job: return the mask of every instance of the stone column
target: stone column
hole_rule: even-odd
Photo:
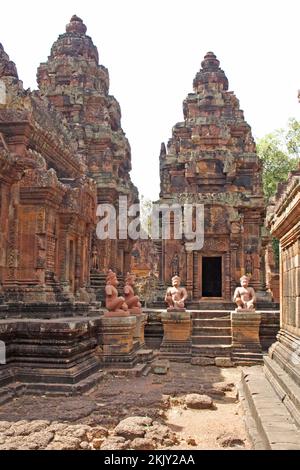
[[[80,287],[82,287],[82,282],[83,278],[82,274],[83,266],[83,256],[82,258],[83,252],[83,246],[82,237],[78,237],[75,241],[75,277],[74,281],[75,285],[75,293],[77,292]]]
[[[62,288],[62,292],[60,296],[61,300],[74,300],[74,296],[70,289],[69,274],[70,249],[69,245],[68,236],[68,231],[69,219],[60,218],[60,222],[61,226],[59,231],[58,244],[58,252],[59,274],[59,281]]]
[[[224,256],[225,258],[224,262],[225,266],[224,272],[225,276],[224,294],[226,300],[231,300],[231,265],[230,261],[231,255],[230,257],[230,252],[226,252]]]
[[[193,298],[198,299],[199,299],[200,295],[200,273],[199,264],[200,266],[199,253],[197,252],[193,252],[193,267],[194,265],[193,274],[193,287],[192,285],[193,293]]]
[[[188,298],[191,299],[192,299],[193,295],[193,251],[188,251],[186,255],[187,259],[186,263],[187,267],[187,278],[186,287],[188,294]]]
[[[236,286],[238,282],[238,278],[240,277],[240,271],[238,271],[237,266],[237,257],[238,243],[231,241],[230,246],[230,258],[231,263],[230,267],[231,275],[231,296],[233,293],[233,291]]]

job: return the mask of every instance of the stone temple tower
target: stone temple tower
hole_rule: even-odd
[[[82,20],[74,14],[66,28],[66,32],[60,35],[51,48],[51,52],[46,63],[42,63],[38,68],[37,77],[40,92],[61,112],[76,135],[79,151],[85,159],[88,167],[88,173],[97,183],[97,203],[108,203],[118,207],[119,196],[127,196],[128,205],[138,201],[138,191],[130,179],[131,161],[131,151],[129,143],[121,127],[121,112],[119,104],[115,98],[109,94],[109,76],[108,71],[103,65],[99,65],[98,51],[92,40],[86,33],[87,29]],[[132,247],[130,240],[110,240],[100,241],[95,238],[91,251],[93,258],[91,262],[95,270],[106,272],[110,267],[120,274],[126,273],[130,268],[130,255]]]
[[[183,103],[184,121],[178,123],[173,127],[172,136],[166,148],[162,143],[160,157],[161,203],[196,203],[204,205],[204,246],[199,250],[187,251],[184,240],[163,240],[160,247],[161,253],[160,277],[162,282],[169,283],[172,275],[175,271],[180,274],[188,290],[190,299],[219,302],[229,301],[241,275],[245,273],[251,275],[251,284],[258,291],[264,292],[263,265],[263,245],[264,235],[263,222],[265,213],[262,186],[261,164],[257,154],[250,127],[245,120],[237,98],[228,88],[228,80],[214,53],[208,52],[202,62],[200,71],[196,75],[193,84],[194,91],[187,96]]]

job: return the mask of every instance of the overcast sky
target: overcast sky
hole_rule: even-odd
[[[1,5],[0,41],[16,65],[25,87],[36,88],[36,70],[39,63],[46,60],[52,44],[65,29],[65,25],[73,14],[80,16],[88,28],[87,34],[91,36],[99,51],[100,63],[108,68],[110,75],[110,91],[120,103],[122,111],[122,126],[128,137],[132,148],[132,177],[141,194],[156,200],[159,190],[159,170],[158,159],[161,141],[168,142],[174,123],[183,120],[182,102],[188,93],[192,91],[192,82],[206,52],[213,51],[219,59],[229,81],[229,89],[234,91],[239,100],[247,121],[252,127],[254,137],[258,138],[277,128],[286,126],[289,117],[300,119],[300,106],[297,99],[297,91],[300,87],[300,43],[299,38],[300,0],[96,0],[54,0],[45,3],[35,0],[15,0]]]

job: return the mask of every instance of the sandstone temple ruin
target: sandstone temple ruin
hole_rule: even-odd
[[[262,167],[249,126],[215,54],[207,52],[193,83],[193,90],[183,102],[184,121],[176,124],[167,145],[162,144],[159,158],[161,187],[159,204],[200,204],[204,205],[204,245],[196,250],[189,249],[185,239],[132,240],[124,237],[102,240],[96,236],[97,205],[112,204],[118,212],[120,196],[126,197],[128,206],[139,201],[138,191],[131,180],[131,148],[121,125],[121,108],[115,97],[109,95],[109,71],[99,63],[98,51],[81,19],[74,15],[52,47],[47,61],[39,65],[37,73],[38,91],[25,90],[14,63],[0,45],[0,354],[0,405],[22,394],[51,394],[80,395],[101,382],[104,370],[117,370],[132,377],[148,374],[155,361],[176,361],[197,366],[233,367],[238,365],[259,367],[259,372],[244,374],[240,392],[246,411],[255,420],[262,403],[256,400],[257,386],[261,393],[269,387],[282,402],[298,426],[300,421],[299,374],[300,283],[299,270],[299,171],[295,171],[279,188],[275,202],[267,207],[262,188]],[[232,294],[245,274],[256,294],[255,311],[236,312]],[[165,293],[174,276],[179,276],[186,291],[186,306],[177,312],[166,310]],[[122,306],[122,296],[130,294],[134,309],[106,308],[105,294],[111,291]],[[258,447],[273,448],[266,415],[257,434],[263,431]],[[272,236],[280,240],[280,297],[278,270],[275,266],[271,240]],[[142,303],[133,295],[137,285]],[[171,225],[175,223],[175,212],[171,217]]]
[[[162,254],[160,270],[161,278],[164,282],[169,282],[174,273],[181,275],[185,282],[191,299],[211,299],[229,301],[241,275],[246,273],[251,275],[253,287],[264,297],[265,290],[264,267],[264,251],[267,243],[264,227],[265,208],[261,180],[261,164],[257,156],[250,126],[246,123],[238,101],[233,92],[228,92],[228,80],[215,55],[210,52],[204,57],[201,70],[196,74],[193,84],[194,92],[189,94],[183,103],[184,121],[175,125],[166,149],[162,143],[160,158],[161,202],[176,203],[196,203],[205,205],[204,247],[200,250],[187,251],[182,240],[164,240],[159,250]]]

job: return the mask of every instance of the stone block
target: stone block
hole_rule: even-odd
[[[170,364],[168,360],[156,360],[152,365],[151,369],[152,373],[160,375],[166,375],[170,367]]]
[[[218,367],[233,367],[234,365],[232,361],[231,362],[231,358],[227,357],[216,357],[215,360],[215,365]]]
[[[210,357],[206,357],[202,356],[204,357],[193,357],[191,360],[191,364],[193,365],[204,366],[215,365],[215,358]]]

